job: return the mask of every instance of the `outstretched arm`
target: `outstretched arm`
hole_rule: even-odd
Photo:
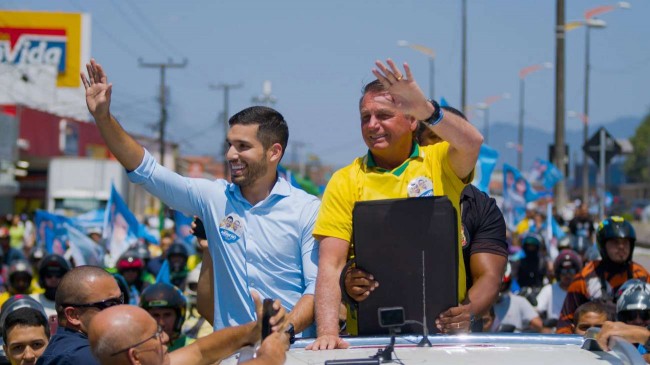
[[[86,100],[88,109],[94,118],[102,136],[111,152],[124,167],[129,171],[135,170],[142,161],[144,154],[144,149],[123,129],[119,123],[110,113],[110,107],[112,88],[112,84],[108,82],[107,76],[102,66],[93,59],[91,59],[90,63],[86,65],[88,77],[82,72],[81,77],[86,93]]]
[[[452,168],[458,178],[465,179],[475,167],[483,138],[476,128],[469,123],[463,118],[451,112],[445,112],[441,121],[431,128],[438,136],[449,143],[449,160]],[[376,60],[377,69],[372,69],[373,73],[391,95],[395,104],[404,113],[422,121],[428,119],[435,112],[435,108],[427,99],[417,84],[408,65],[404,62],[405,77],[390,58],[387,62],[390,69],[381,62]]]
[[[257,315],[257,320],[244,325],[225,328],[215,332],[207,336],[197,339],[197,341],[170,354],[170,365],[183,364],[196,364],[203,365],[212,364],[219,361],[232,354],[244,346],[256,343],[261,338],[262,318],[262,304],[259,296],[256,292],[252,292],[251,294],[255,303]],[[276,343],[280,343],[284,337],[280,336],[276,336]],[[276,299],[275,303],[278,307],[280,302]],[[276,359],[280,356],[276,355],[270,357]],[[282,346],[285,351],[287,346]],[[280,330],[284,333],[284,327]]]

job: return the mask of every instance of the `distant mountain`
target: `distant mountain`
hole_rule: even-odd
[[[517,157],[516,150],[513,145],[517,140],[517,123],[495,122],[490,124],[489,145],[499,151],[499,159],[497,163],[497,169],[501,169],[504,162],[516,167]],[[554,141],[554,134],[532,126],[524,126],[524,141],[523,170],[528,171],[536,157],[548,159],[549,145]],[[618,139],[622,138],[629,139],[635,134],[636,129],[642,121],[642,117],[626,116],[607,123],[590,126],[589,133],[590,138],[602,125],[606,128],[608,132]],[[582,161],[582,155],[583,133],[582,129],[567,129],[565,137],[568,145],[570,158],[577,158],[578,162]]]

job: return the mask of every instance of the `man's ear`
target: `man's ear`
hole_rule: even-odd
[[[279,162],[281,159],[283,153],[283,149],[282,147],[279,143],[275,143],[268,149],[267,153],[267,157],[268,156],[271,162]]]
[[[65,307],[64,310],[65,318],[67,322],[74,326],[80,326],[81,323],[78,312],[76,308],[70,307]]]
[[[406,115],[406,118],[408,118],[410,125],[409,124],[410,131],[415,132],[417,129],[419,121],[414,117],[409,115]]]
[[[131,348],[127,350],[127,355],[131,364],[141,364],[137,350],[135,348]]]

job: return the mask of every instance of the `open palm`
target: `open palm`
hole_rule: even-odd
[[[110,117],[110,110],[109,112],[112,87],[112,84],[107,82],[107,77],[102,67],[92,59],[86,66],[88,73],[88,78],[82,71],[81,77],[86,93],[86,101],[88,109],[95,119],[106,118]]]

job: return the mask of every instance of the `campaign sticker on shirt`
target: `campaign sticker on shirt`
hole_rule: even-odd
[[[433,182],[427,177],[421,176],[416,178],[415,178],[408,183],[407,189],[408,197],[428,197],[433,196]]]
[[[467,247],[470,239],[470,236],[468,231],[464,224],[461,224],[462,228],[460,234],[461,232],[461,238],[460,236],[462,247],[463,249]]]
[[[244,229],[243,224],[243,219],[235,214],[231,214],[222,220],[219,225],[219,232],[221,236],[223,241],[227,243],[233,243],[240,239],[242,233]]]

